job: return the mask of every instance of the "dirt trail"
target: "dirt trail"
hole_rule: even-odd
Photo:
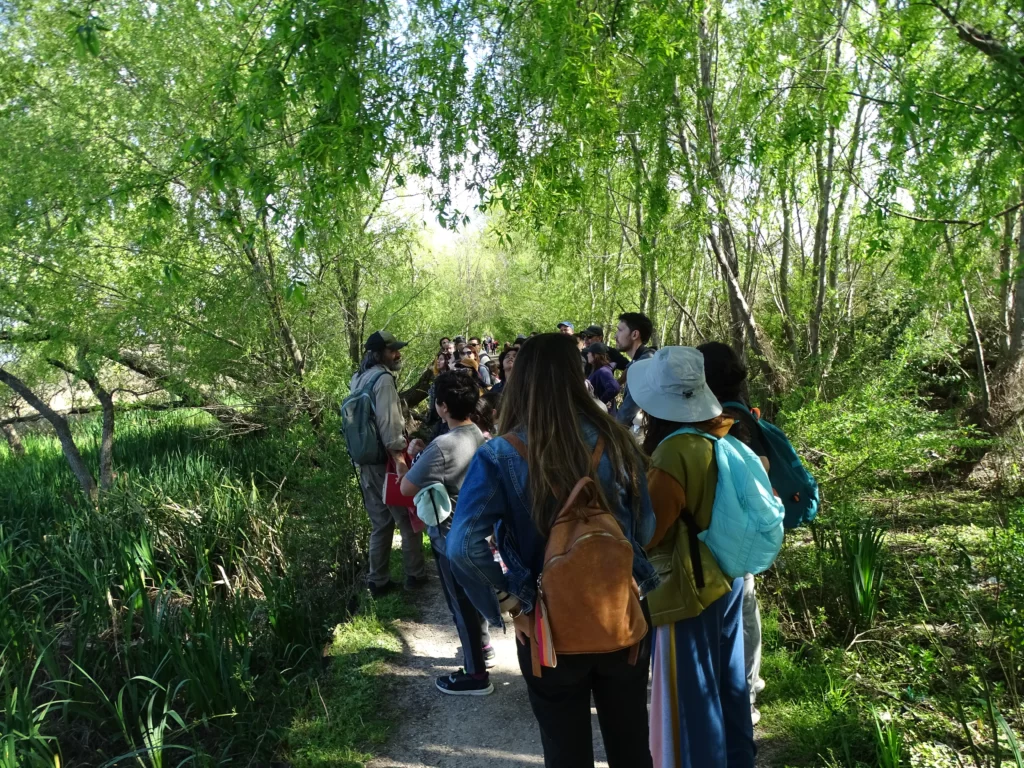
[[[497,666],[490,671],[495,693],[482,697],[460,697],[441,694],[433,684],[437,676],[453,671],[462,665],[460,644],[436,577],[433,573],[430,583],[417,599],[420,619],[398,621],[397,628],[406,649],[387,672],[398,680],[391,695],[402,711],[389,742],[369,765],[373,768],[514,768],[544,765],[539,733],[531,712],[524,683],[519,670],[512,631],[493,630],[491,640],[497,654]],[[598,766],[606,766],[596,714],[593,718],[595,755],[599,758]]]
[[[400,712],[389,742],[369,764],[369,768],[523,768],[529,766],[543,766],[543,754],[538,730],[532,715],[516,656],[514,635],[510,629],[504,635],[499,628],[492,633],[492,643],[497,653],[497,666],[490,671],[495,693],[483,697],[443,695],[433,686],[436,676],[452,672],[462,664],[459,641],[436,577],[433,573],[430,583],[416,599],[420,614],[419,620],[403,620],[396,623],[404,646],[403,656],[391,664],[387,674],[397,681],[391,695]],[[607,768],[596,712],[592,709],[596,767]],[[763,753],[758,761],[759,768],[770,768],[775,762]]]

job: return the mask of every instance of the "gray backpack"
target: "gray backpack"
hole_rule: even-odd
[[[341,431],[352,461],[358,465],[384,464],[388,457],[378,432],[375,416],[375,401],[373,387],[382,376],[388,375],[387,371],[380,371],[361,387],[353,392],[342,402],[340,410],[342,421]]]

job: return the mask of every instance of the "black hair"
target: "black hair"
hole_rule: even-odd
[[[470,417],[476,409],[480,396],[479,388],[474,378],[454,372],[446,372],[440,374],[434,381],[435,402],[446,405],[452,418],[459,421],[463,421]]]
[[[474,341],[478,343],[476,344],[480,344],[481,340],[480,338],[475,336],[472,336],[468,338],[469,343]]]
[[[643,450],[647,455],[651,456],[662,441],[682,427],[693,427],[705,432],[710,432],[727,424],[729,417],[721,414],[709,420],[694,423],[674,422],[655,417],[650,414],[644,413],[644,428],[645,438],[642,445]]]
[[[481,431],[493,434],[495,430],[495,424],[493,414],[494,407],[486,396],[480,398],[469,418]]]
[[[498,363],[503,376],[504,374],[504,361],[510,352],[518,353],[520,346],[517,344],[507,348],[500,354]]]
[[[619,315],[617,319],[621,322],[624,322],[630,330],[639,332],[641,343],[646,345],[653,335],[653,323],[645,314],[633,312],[628,312]]]
[[[450,343],[451,339],[447,337],[442,337],[439,341],[439,346],[443,346],[446,342]]]
[[[748,371],[738,354],[728,345],[721,342],[713,341],[702,344],[696,348],[703,354],[706,381],[712,392],[720,402],[732,400],[745,400],[744,392]]]

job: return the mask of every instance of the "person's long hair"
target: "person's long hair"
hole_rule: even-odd
[[[592,449],[584,435],[583,423],[592,424],[604,439],[604,449],[615,471],[617,482],[631,490],[634,514],[639,510],[639,486],[645,463],[631,435],[613,419],[587,391],[578,349],[574,337],[556,333],[533,336],[523,344],[504,389],[499,419],[502,433],[526,432],[529,485],[532,501],[532,517],[539,531],[547,536],[557,514],[580,478],[589,476],[597,480],[597,473],[591,469]],[[603,497],[603,489],[598,481],[597,492]]]
[[[747,387],[748,369],[739,356],[729,345],[720,342],[712,341],[701,344],[697,348],[703,355],[706,380],[709,388],[720,402],[733,400],[747,402]]]
[[[382,363],[382,355],[380,351],[370,350],[366,350],[360,364],[358,371],[360,373],[364,373],[374,367]]]
[[[731,423],[732,419],[727,414],[722,414],[712,419],[701,422],[674,422],[658,418],[645,413],[644,421],[645,431],[645,438],[643,444],[643,450],[648,456],[652,455],[660,443],[670,435],[679,429],[686,427],[691,427],[709,433]]]

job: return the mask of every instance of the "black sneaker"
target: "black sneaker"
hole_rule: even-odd
[[[443,693],[451,695],[470,696],[484,696],[493,693],[494,689],[487,676],[478,680],[461,669],[457,672],[436,678],[436,687]]]
[[[371,595],[374,599],[378,599],[394,591],[396,587],[395,582],[389,581],[379,585],[371,583],[368,584],[368,589]]]
[[[486,645],[482,648],[485,667],[489,669],[496,666],[496,653],[494,649],[491,645]]]
[[[428,577],[424,575],[420,577],[410,576],[406,577],[404,584],[405,591],[417,591],[428,583]]]

